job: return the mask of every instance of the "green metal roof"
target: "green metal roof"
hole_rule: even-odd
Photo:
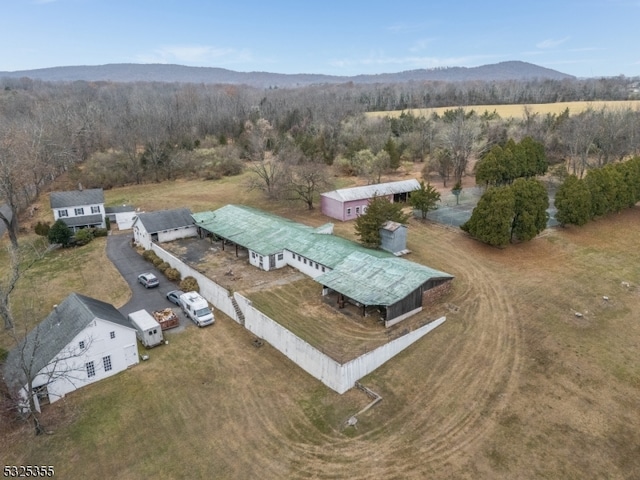
[[[316,277],[316,281],[365,305],[391,305],[401,300],[429,280],[437,278],[453,278],[451,275],[422,265],[393,256],[385,258],[377,258],[362,252],[353,252],[331,271]]]
[[[454,278],[448,274],[395,256],[385,251],[368,249],[352,241],[326,233],[327,225],[317,228],[306,226],[287,219],[246,206],[228,205],[214,211],[197,213],[192,215],[197,226],[264,256],[281,252],[286,249],[328,267],[331,271],[316,277],[316,281],[365,305],[390,305],[402,299],[431,278]]]
[[[342,260],[355,251],[367,249],[349,240],[329,234],[319,232],[327,231],[327,225],[315,228],[249,207],[236,205],[228,205],[214,211],[197,213],[192,215],[196,225],[261,255],[266,256],[288,250],[298,254],[330,268],[335,268]],[[391,256],[388,252],[369,250],[370,254],[374,256],[385,257]]]

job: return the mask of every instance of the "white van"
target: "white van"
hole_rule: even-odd
[[[192,291],[180,295],[180,306],[187,317],[191,319],[194,323],[200,327],[206,326],[214,323],[214,316],[212,311],[209,307],[208,303],[199,293]]]
[[[137,337],[145,348],[152,348],[164,342],[161,326],[146,310],[140,310],[130,313],[128,316],[129,321],[136,330]]]

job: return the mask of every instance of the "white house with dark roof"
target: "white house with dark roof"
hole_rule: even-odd
[[[67,297],[9,353],[3,371],[3,376],[10,393],[21,396],[26,402],[29,380],[35,395],[36,409],[47,403],[53,403],[72,391],[118,373],[139,362],[136,333],[124,316],[113,305],[73,292]]]
[[[165,210],[156,212],[142,213],[138,214],[132,225],[134,235],[134,239],[136,243],[146,249],[150,249],[153,242],[160,243],[167,242],[183,238],[193,237],[197,236],[197,230],[189,208],[179,208],[181,209]]]
[[[54,221],[61,219],[68,227],[75,231],[84,228],[106,228],[105,217],[104,194],[102,189],[83,189],[83,190],[51,192],[50,197],[50,205],[53,211]]]
[[[398,181],[362,186],[340,189],[321,194],[321,210],[324,215],[343,221],[352,220],[365,213],[370,200],[376,196],[388,198],[392,202],[408,202],[411,192],[419,189],[420,185],[417,179],[410,179],[408,180]]]

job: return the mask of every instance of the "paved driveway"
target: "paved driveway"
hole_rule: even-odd
[[[125,316],[132,312],[143,309],[150,312],[171,306],[180,319],[180,326],[167,331],[167,333],[182,331],[186,326],[194,324],[186,318],[178,307],[167,300],[165,296],[169,291],[177,289],[176,285],[165,278],[153,265],[142,258],[131,245],[132,234],[128,233],[120,233],[107,236],[107,255],[129,285],[132,291],[132,296],[129,302],[118,310]],[[146,272],[152,272],[159,280],[159,287],[147,289],[138,283],[137,276]]]

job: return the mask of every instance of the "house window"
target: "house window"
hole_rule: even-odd
[[[319,269],[319,265],[317,262],[315,265],[316,270],[317,269]]]
[[[277,260],[282,260],[284,259],[284,255],[283,253],[279,253],[277,258],[279,259]]]
[[[362,213],[365,214],[367,210],[367,206],[363,206],[362,209]]]
[[[82,207],[78,207],[80,208],[75,208],[74,211],[76,216],[83,215],[84,215],[84,208]]]
[[[103,365],[105,373],[106,372],[112,370],[112,365],[110,356],[106,356],[102,359],[103,361]]]
[[[110,339],[115,339],[115,331],[111,331],[110,334]]]
[[[251,252],[252,259],[253,258],[257,257],[256,256],[255,252]]]
[[[64,217],[68,217],[68,211],[65,209],[61,210],[58,210],[58,216],[59,218]]]
[[[325,268],[323,265],[321,268],[322,272],[325,272]]]
[[[359,215],[360,213],[360,207],[356,207],[355,210],[356,215]]]
[[[87,374],[87,377],[90,378],[95,376],[95,368],[94,363],[93,361],[85,363],[85,366]]]
[[[305,257],[303,261],[305,265],[306,263],[307,265],[307,260]]]
[[[85,348],[85,342],[80,340],[79,345],[80,350],[84,350]]]
[[[351,210],[352,210],[350,207],[346,209],[346,213],[348,216],[351,215]]]
[[[100,213],[100,207],[98,206],[92,206],[91,209],[91,213],[94,214]]]

